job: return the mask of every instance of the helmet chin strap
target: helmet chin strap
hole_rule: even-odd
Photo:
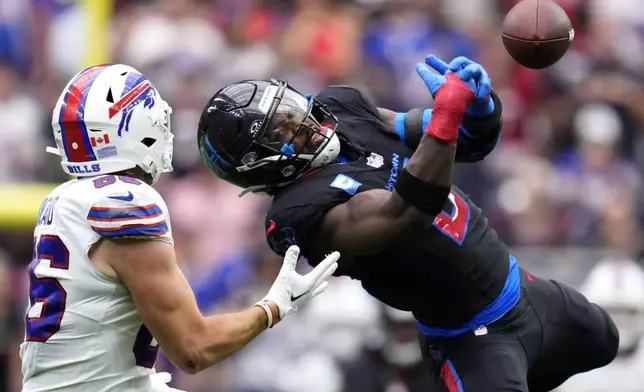
[[[330,138],[323,147],[321,152],[314,159],[310,161],[310,169],[313,169],[328,165],[334,162],[339,154],[340,148],[340,141],[333,129],[326,127],[326,136]],[[264,193],[269,187],[265,185],[256,185],[244,189],[243,191],[238,194],[240,198],[249,193]],[[236,169],[239,171],[247,171],[258,167],[258,164],[264,163],[260,161],[256,161],[251,165],[245,165]],[[287,185],[296,179],[273,185],[275,187],[279,187]],[[280,157],[278,156],[264,158],[262,161],[269,161]],[[297,178],[306,173],[301,173]],[[303,155],[299,156],[303,158],[307,156]],[[313,153],[311,156],[315,156]]]
[[[48,145],[45,149],[46,152],[54,155],[61,156],[60,152],[57,148],[49,146]]]
[[[269,188],[268,186],[264,185],[255,185],[257,186],[252,186],[244,189],[243,191],[238,194],[239,199],[240,198],[249,193],[265,193]],[[287,185],[295,180],[291,181],[284,182],[276,185],[273,187],[279,187]]]
[[[249,193],[258,193],[263,191],[267,189],[268,188],[264,185],[259,185],[255,186],[252,186],[245,189],[237,195],[240,198]]]

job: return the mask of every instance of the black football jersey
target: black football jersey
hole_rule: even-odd
[[[381,301],[398,309],[411,311],[423,324],[445,328],[457,327],[467,321],[495,299],[502,289],[508,274],[508,251],[479,209],[459,187],[453,186],[443,212],[435,218],[434,225],[421,238],[410,243],[404,240],[380,253],[368,256],[356,256],[348,268],[340,263],[339,274],[359,279],[366,290]],[[272,249],[281,254],[292,244],[300,246],[302,255],[308,258],[312,242],[316,241],[315,228],[331,208],[347,201],[355,194],[373,189],[393,190],[399,173],[413,153],[380,119],[376,107],[357,90],[346,86],[333,86],[325,89],[317,96],[339,119],[338,134],[341,140],[340,162],[313,171],[277,192],[266,218],[267,240]],[[321,260],[308,260],[313,264]]]

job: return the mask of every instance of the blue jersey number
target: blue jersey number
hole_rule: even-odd
[[[158,345],[152,345],[153,341],[153,337],[152,335],[145,325],[141,325],[135,341],[133,351],[136,362],[136,365],[148,368],[153,368],[156,361],[158,350]]]
[[[67,293],[57,278],[48,277],[39,277],[41,267],[45,273],[46,268],[57,270],[69,270],[69,251],[63,242],[58,236],[48,235],[42,235],[34,246],[33,259],[28,269],[30,284],[29,294],[30,306],[26,316],[26,341],[45,342],[60,330],[62,320],[66,307]],[[134,343],[133,352],[137,365],[149,368],[154,366],[157,355],[158,347],[152,345],[153,336],[143,324]]]
[[[67,248],[58,236],[42,235],[34,248],[34,257],[28,269],[30,284],[29,298],[30,302],[30,307],[26,317],[26,341],[46,342],[52,335],[59,331],[62,318],[65,310],[67,293],[56,278],[37,278],[37,269],[44,260],[49,260],[49,268],[65,270],[69,269],[69,253]]]

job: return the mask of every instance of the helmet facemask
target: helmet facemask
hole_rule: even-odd
[[[277,172],[276,177],[283,179],[271,187],[281,186],[291,182],[310,169],[323,166],[334,162],[339,152],[340,144],[336,132],[338,122],[336,117],[320,102],[315,99],[308,99],[293,89],[287,86],[286,82],[273,82],[278,85],[271,85],[265,91],[258,108],[265,115],[263,119],[254,121],[250,128],[253,140],[248,149],[242,154],[241,161],[242,165],[235,168],[241,173],[269,165]],[[269,186],[259,185],[245,189],[242,195],[250,191],[266,191]]]
[[[143,171],[151,176],[153,183],[157,181],[161,174],[173,171],[172,163],[173,153],[173,142],[174,136],[171,131],[171,125],[170,116],[172,112],[171,108],[166,102],[161,100],[156,108],[146,113],[153,126],[159,129],[163,135],[163,139],[159,140],[151,138],[144,138],[136,148],[141,150],[140,153],[144,157],[140,166]],[[142,151],[145,147],[148,151]]]

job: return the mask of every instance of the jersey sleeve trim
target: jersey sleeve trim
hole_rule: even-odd
[[[145,206],[117,207],[92,207],[88,214],[88,219],[95,221],[126,221],[136,219],[148,219],[157,217],[163,215],[161,208],[155,204],[150,204]]]
[[[113,207],[92,207],[88,213],[87,218],[90,223],[91,228],[98,234],[105,237],[140,236],[152,236],[157,237],[166,234],[169,230],[163,211],[156,203],[143,206]]]

